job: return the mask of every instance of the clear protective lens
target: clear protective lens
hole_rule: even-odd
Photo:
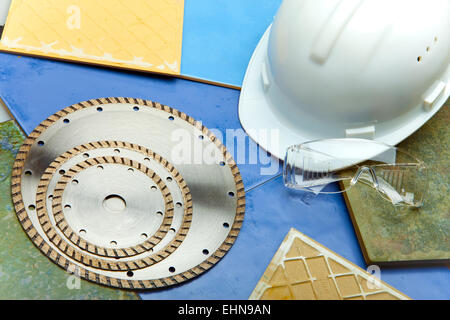
[[[362,182],[376,189],[383,198],[396,206],[411,206],[418,207],[422,205],[427,184],[426,169],[423,162],[396,148],[373,140],[357,139],[329,139],[314,141],[289,147],[286,153],[283,171],[284,182],[287,187],[318,193],[338,193],[347,191],[358,182]],[[341,191],[325,191],[323,186],[338,181],[347,182],[341,184]]]
[[[350,171],[345,175],[339,174],[335,168],[342,166],[340,159],[326,153],[321,152],[315,148],[311,148],[303,145],[297,145],[288,148],[284,163],[283,172],[284,182],[287,187],[297,189],[319,193],[339,193],[343,191],[329,192],[322,191],[324,187],[329,184],[335,182],[352,179],[355,172]]]

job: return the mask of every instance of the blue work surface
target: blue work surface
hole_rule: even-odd
[[[185,0],[185,8],[183,34],[181,74],[189,77],[241,87],[247,66],[260,38],[271,23],[282,0],[216,0],[212,1],[198,0]]]
[[[245,187],[251,188],[267,180],[280,171],[277,160],[271,158],[262,150],[257,152],[258,159],[253,161],[259,165],[248,164],[249,152],[245,152],[244,148],[237,149],[238,144],[227,131],[246,138],[246,151],[258,149],[257,145],[247,136],[241,127],[237,115],[239,91],[181,79],[161,76],[151,76],[141,73],[123,72],[102,68],[28,57],[20,57],[12,54],[0,53],[0,95],[24,130],[28,135],[41,121],[63,108],[79,102],[95,98],[108,97],[129,97],[147,99],[161,103],[182,111],[200,121],[220,138],[220,134],[216,134],[217,129],[221,134],[225,145],[230,149],[234,144],[234,151],[229,149],[239,166]],[[274,172],[273,168],[279,169]]]
[[[145,299],[247,299],[288,231],[292,226],[365,269],[365,264],[342,196],[318,196],[307,204],[301,200],[304,194],[284,188],[280,177],[276,178],[272,175],[261,175],[262,164],[238,164],[248,193],[246,215],[242,229],[236,242],[229,252],[214,268],[197,278],[182,285],[161,290],[144,292],[140,295]],[[180,79],[167,78],[79,65],[0,53],[0,94],[22,127],[29,133],[46,117],[64,107],[81,101],[99,97],[122,96],[148,99],[172,106],[202,121],[208,127],[225,133],[227,129],[240,129],[237,112],[239,91]],[[445,267],[381,269],[381,279],[415,299],[450,299],[450,271]],[[255,147],[251,141],[248,147]],[[248,159],[247,152],[244,158]]]

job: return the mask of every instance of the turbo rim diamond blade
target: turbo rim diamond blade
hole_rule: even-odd
[[[179,111],[151,101],[128,98],[103,98],[75,104],[56,113],[41,123],[30,135],[19,150],[12,172],[12,194],[17,216],[25,231],[37,247],[59,266],[88,280],[115,287],[141,289],[170,286],[196,277],[216,264],[232,246],[240,230],[245,213],[245,192],[240,173],[231,155],[217,138],[199,122]],[[181,152],[185,158],[178,158]]]

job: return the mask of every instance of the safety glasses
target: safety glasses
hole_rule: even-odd
[[[360,182],[370,186],[377,191],[386,200],[390,202],[395,206],[420,207],[423,205],[423,198],[428,186],[427,171],[423,162],[398,148],[377,141],[361,139],[328,139],[313,141],[289,147],[286,154],[283,171],[284,182],[287,187],[316,193],[324,193],[328,194],[345,192]],[[341,191],[327,191],[326,185],[335,182],[345,182],[349,183],[341,183]]]

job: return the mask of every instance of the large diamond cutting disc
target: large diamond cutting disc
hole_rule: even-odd
[[[203,125],[185,114],[163,105],[145,100],[126,98],[106,98],[83,102],[64,109],[46,119],[30,134],[17,155],[12,174],[12,194],[17,216],[27,234],[39,249],[57,264],[80,277],[109,286],[140,289],[162,287],[179,283],[197,276],[217,263],[231,247],[237,236],[244,218],[245,206],[244,186],[236,164],[221,142]]]

